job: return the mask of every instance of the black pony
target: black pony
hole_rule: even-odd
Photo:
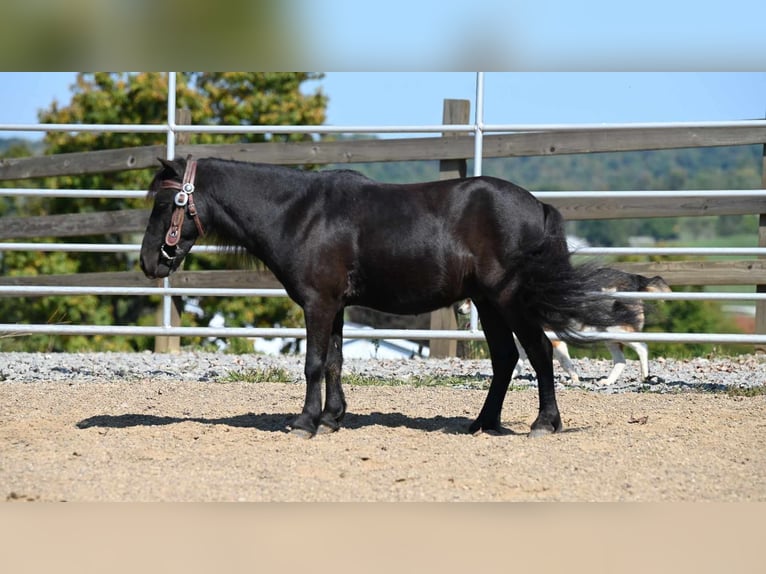
[[[538,377],[539,413],[531,428],[533,436],[563,429],[555,395],[551,343],[544,333],[543,324],[570,342],[577,338],[573,330],[582,324],[603,328],[628,322],[630,310],[607,295],[597,296],[591,268],[571,265],[560,212],[512,183],[489,176],[405,185],[381,184],[350,170],[311,172],[278,166],[211,159],[164,161],[149,190],[155,201],[140,253],[141,268],[149,278],[165,277],[174,271],[201,235],[210,234],[223,244],[241,247],[267,265],[306,314],[307,344],[305,367],[307,386],[303,412],[290,424],[293,432],[306,435],[337,430],[347,408],[341,384],[343,316],[346,305],[361,305],[398,314],[424,313],[470,297],[476,306],[491,354],[493,378],[483,407],[470,431],[501,431],[500,413],[518,356],[512,335],[516,333]],[[326,394],[323,408],[321,381],[326,380]]]

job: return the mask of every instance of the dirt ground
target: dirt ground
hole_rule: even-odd
[[[279,383],[140,382],[0,383],[0,499],[15,501],[766,501],[766,397],[732,397],[722,393],[629,393],[609,395],[569,389],[558,392],[565,432],[533,440],[525,436],[536,413],[536,389],[511,391],[506,399],[503,421],[511,432],[503,436],[471,436],[466,429],[483,402],[485,391],[439,387],[383,386],[346,386],[349,411],[341,431],[307,440],[287,434],[284,427],[302,406],[304,385]]]

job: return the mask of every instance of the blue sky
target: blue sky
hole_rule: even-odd
[[[406,72],[419,69],[452,70],[481,67],[493,71],[486,73],[486,122],[491,123],[574,122],[694,121],[763,118],[766,114],[766,3],[762,0],[643,0],[639,2],[617,2],[613,0],[479,0],[448,2],[432,0],[368,0],[284,0],[293,41],[301,46],[300,69],[336,69],[353,71],[329,73],[320,84],[330,99],[327,123],[337,125],[367,125],[440,124],[442,98],[475,98],[473,72]],[[0,123],[35,123],[37,110],[48,107],[54,99],[65,105],[69,100],[74,73],[0,73]],[[400,72],[354,72],[358,69],[377,70],[396,69]],[[717,70],[722,73],[698,73],[702,70]],[[577,70],[568,74],[550,70]]]
[[[766,117],[766,72],[744,73],[532,73],[490,72],[485,74],[485,122],[490,123],[579,123],[761,119]],[[322,81],[308,85],[309,90],[320,86],[330,99],[327,123],[335,125],[409,125],[441,123],[443,98],[461,98],[475,101],[475,72],[329,72]],[[2,73],[0,77],[0,124],[23,124],[36,122],[38,110],[48,107],[54,99],[63,105],[69,102],[75,73]],[[0,136],[41,137],[31,132],[17,134],[0,131]]]
[[[301,10],[296,10],[301,33],[318,62],[338,64],[334,69],[390,69],[407,70],[428,69],[451,70],[477,67],[463,63],[481,61],[484,69],[531,71],[574,70],[589,71],[640,70],[755,70],[764,68],[766,3],[761,0],[643,0],[639,2],[621,2],[613,0],[481,0],[446,2],[431,0],[388,0],[384,2],[349,0],[326,0],[322,2],[301,1]]]

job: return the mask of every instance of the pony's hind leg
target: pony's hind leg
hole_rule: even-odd
[[[336,314],[328,347],[325,370],[326,392],[324,409],[320,418],[319,433],[338,431],[340,423],[346,412],[346,404],[341,381],[341,374],[343,359],[342,351],[343,309]]]
[[[525,349],[528,358],[537,376],[539,399],[539,411],[536,420],[532,423],[530,436],[534,437],[561,431],[563,427],[555,396],[555,386],[553,372],[553,356],[552,345],[541,326],[520,320],[514,322],[514,330],[520,342]]]
[[[477,418],[469,427],[470,432],[477,433],[482,431],[503,432],[500,417],[504,399],[516,365],[520,357],[513,338],[513,333],[502,316],[490,304],[475,302],[490,352],[493,374],[489,390],[483,406]]]

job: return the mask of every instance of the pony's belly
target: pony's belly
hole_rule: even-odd
[[[418,314],[433,311],[450,305],[465,298],[463,291],[458,285],[444,285],[438,286],[427,284],[413,285],[403,285],[399,283],[380,282],[368,284],[358,290],[354,296],[348,298],[348,304],[365,306],[384,312],[400,314]]]

